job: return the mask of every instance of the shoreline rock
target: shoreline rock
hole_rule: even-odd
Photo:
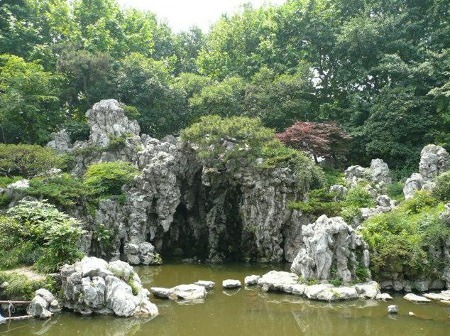
[[[158,315],[158,308],[148,300],[149,291],[142,286],[140,279],[138,275],[129,264],[122,261],[107,262],[101,259],[93,257],[84,257],[82,260],[72,265],[64,265],[61,270],[62,289],[64,297],[63,307],[85,315],[97,314],[104,315],[109,315],[111,314],[122,317],[139,316],[149,316],[153,317]]]

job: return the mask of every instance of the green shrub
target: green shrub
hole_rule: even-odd
[[[109,140],[110,140],[109,144],[106,149],[108,151],[118,151],[124,148],[125,148],[126,142],[126,140],[129,136],[125,134],[124,134],[120,136],[109,136]]]
[[[22,300],[30,300],[34,297],[35,291],[41,288],[53,289],[54,285],[54,281],[52,282],[49,278],[39,277],[37,279],[33,279],[23,274],[19,271],[12,272],[11,271],[5,272],[0,272],[0,283],[8,282],[8,286],[4,290],[3,294],[9,299]]]
[[[0,176],[0,188],[5,188],[10,184],[18,181],[23,179],[23,177],[17,176]]]
[[[405,200],[401,205],[401,210],[407,214],[417,214],[435,206],[440,202],[435,198],[427,191],[417,191],[414,196],[415,197]]]
[[[109,196],[112,195],[121,195],[123,185],[131,183],[138,172],[137,168],[133,167],[130,163],[119,161],[116,162],[97,163],[88,167],[85,176],[85,180],[84,182],[87,187],[92,188],[93,193],[97,195]]]
[[[446,240],[450,238],[450,229],[439,217],[439,213],[444,210],[443,204],[439,204],[427,192],[417,192],[415,197],[406,201],[400,206],[391,212],[376,216],[364,222],[362,231],[365,241],[369,244],[371,251],[371,269],[375,275],[379,276],[384,273],[399,273],[406,279],[412,279],[422,276],[432,276],[439,277],[438,272],[444,268],[438,265],[443,263],[430,252],[430,247],[438,248],[443,245]]]
[[[7,176],[22,176],[26,178],[32,177],[38,174],[44,173],[52,168],[62,168],[62,160],[53,149],[36,145],[27,145],[21,144],[17,145],[0,143],[0,173]]]
[[[324,188],[311,190],[308,195],[308,200],[304,202],[294,202],[290,203],[290,207],[294,209],[300,210],[304,213],[312,215],[316,217],[324,214],[330,217],[338,216],[340,214],[342,206],[340,203],[335,201],[336,194],[330,192]]]
[[[1,267],[13,267],[22,264],[30,265],[34,264],[39,271],[48,272],[58,271],[56,270],[65,263],[72,263],[80,258],[82,255],[78,247],[78,243],[79,239],[84,232],[79,221],[59,211],[52,205],[44,202],[34,201],[21,201],[18,205],[8,210],[7,214],[10,216],[0,216],[0,243],[3,249],[8,251],[12,251],[13,258],[6,264],[2,261]]]
[[[71,208],[77,205],[80,205],[86,202],[89,197],[93,194],[91,188],[85,185],[82,180],[69,174],[63,174],[58,176],[48,177],[41,177],[35,178],[30,181],[30,187],[27,191],[27,194],[45,199],[52,203],[63,207],[64,208]]]
[[[190,142],[196,150],[198,156],[207,166],[216,168],[220,171],[224,170],[261,169],[271,169],[277,167],[288,167],[294,170],[297,174],[300,189],[308,190],[312,187],[320,187],[323,183],[323,171],[301,152],[283,145],[276,137],[274,130],[264,127],[259,119],[255,118],[241,117],[222,118],[216,115],[210,115],[201,118],[200,122],[194,124],[182,131],[181,136],[183,141]]]
[[[377,204],[374,198],[367,189],[360,185],[356,186],[356,187],[349,189],[344,201],[344,207],[356,207],[360,208],[367,207],[373,207]]]
[[[403,190],[404,186],[404,183],[400,182],[394,182],[388,186],[388,190],[387,193],[390,198],[398,201],[402,201],[404,198]]]
[[[446,171],[448,172],[443,173],[438,176],[437,177],[435,181],[435,187],[434,187],[432,192],[435,197],[442,201],[446,202],[450,201],[450,171]]]
[[[86,121],[82,121],[70,120],[64,124],[64,127],[67,131],[70,137],[71,142],[73,143],[76,141],[84,141],[89,139],[90,132],[90,128],[87,122]]]

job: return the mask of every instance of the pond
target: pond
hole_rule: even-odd
[[[450,332],[450,306],[436,303],[426,304],[414,304],[403,300],[401,296],[396,296],[394,301],[384,302],[369,300],[360,300],[334,303],[314,302],[294,296],[262,292],[258,287],[224,292],[221,287],[222,280],[229,278],[243,280],[245,276],[253,274],[263,274],[273,269],[284,270],[281,265],[255,265],[237,264],[215,265],[167,264],[157,267],[136,267],[145,287],[149,288],[153,286],[170,287],[184,283],[190,283],[200,280],[211,280],[216,282],[216,289],[208,295],[203,303],[185,304],[164,300],[152,299],[158,306],[161,315],[153,319],[131,318],[117,318],[106,316],[84,317],[70,313],[60,314],[47,321],[33,320],[23,321],[0,325],[0,335],[22,336],[33,335],[59,336],[64,335],[114,336],[137,335],[169,335],[174,336],[213,335],[217,336],[240,335],[244,336],[289,335],[377,336],[416,335],[448,336]],[[388,316],[387,308],[389,304],[399,305],[399,315]],[[410,310],[417,316],[408,316]]]

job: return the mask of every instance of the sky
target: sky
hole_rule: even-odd
[[[159,20],[166,21],[175,32],[185,31],[195,25],[201,28],[204,32],[208,32],[211,25],[218,21],[223,13],[232,14],[236,12],[241,8],[242,4],[251,3],[255,9],[264,4],[270,4],[279,5],[287,1],[285,0],[117,0],[125,8],[135,8],[143,10],[148,10],[156,13]]]

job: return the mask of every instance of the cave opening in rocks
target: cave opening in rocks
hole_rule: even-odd
[[[180,203],[175,211],[173,223],[171,225],[169,231],[164,234],[162,241],[163,243],[161,253],[163,257],[171,259],[176,258],[193,258],[203,260],[207,258],[207,234],[204,227],[199,227],[198,217],[193,215],[182,202]]]

